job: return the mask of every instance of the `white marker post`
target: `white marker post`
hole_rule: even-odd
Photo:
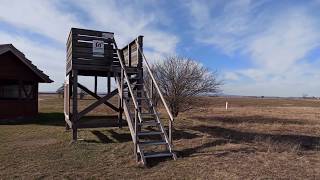
[[[226,104],[225,107],[227,111],[228,109],[228,102],[226,100]]]

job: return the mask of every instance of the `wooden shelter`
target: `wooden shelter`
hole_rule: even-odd
[[[26,58],[24,54],[17,49],[11,44],[4,44],[0,46],[0,118],[12,118],[32,116],[36,115],[38,112],[38,83],[49,83],[53,82],[51,79],[35,66]]]
[[[165,101],[143,53],[143,37],[139,36],[122,48],[118,48],[112,32],[107,32],[72,28],[67,41],[66,76],[64,91],[64,110],[67,127],[72,129],[73,141],[77,141],[77,131],[80,119],[97,107],[102,104],[106,105],[118,113],[118,124],[120,128],[123,117],[126,121],[130,131],[134,147],[134,153],[137,160],[145,164],[147,158],[160,157],[171,157],[176,159],[176,155],[173,151],[171,138],[173,117]],[[169,118],[168,134],[162,123],[157,108],[153,102],[153,95],[157,92]],[[80,88],[97,100],[84,109],[79,112],[77,96],[72,96],[78,93],[78,88]],[[106,95],[100,97],[97,92],[97,77],[105,77],[107,82]],[[90,90],[78,81],[78,76],[90,76],[94,77],[94,91]],[[108,101],[111,97],[118,96],[118,104],[115,105]],[[111,89],[111,79],[115,80],[117,87],[116,89]],[[149,147],[159,147],[163,151],[151,151]],[[145,83],[144,77],[149,75],[150,82]],[[145,138],[152,136],[153,141]],[[147,68],[144,75],[143,68]]]

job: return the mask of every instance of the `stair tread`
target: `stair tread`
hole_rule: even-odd
[[[136,99],[150,99],[152,98],[144,97],[136,97]]]
[[[155,121],[147,121],[139,123],[140,125],[149,126],[155,126],[159,125],[159,122]]]
[[[155,116],[155,114],[153,113],[139,113],[143,116]],[[130,113],[131,115],[135,115],[135,113]]]
[[[144,153],[144,157],[146,158],[161,157],[169,157],[174,155],[170,152],[168,151],[166,152],[148,152]]]
[[[139,142],[138,144],[143,146],[150,145],[165,145],[168,143],[165,141],[146,141],[142,142]]]
[[[143,132],[138,132],[138,135],[142,136],[149,135],[160,135],[163,133],[160,131],[141,131]]]
[[[153,113],[143,112],[145,113],[141,113],[141,115],[156,115]]]

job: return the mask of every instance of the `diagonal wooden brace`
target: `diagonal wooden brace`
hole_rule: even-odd
[[[84,116],[84,115],[88,113],[95,108],[100,105],[104,103],[109,99],[118,93],[118,90],[117,89],[115,90],[110,93],[109,93],[105,96],[101,98],[97,101],[93,103],[79,113],[78,116],[79,119]]]
[[[87,93],[92,96],[98,100],[102,98],[95,93],[86,88],[85,86],[79,83],[78,82],[78,87],[85,91]],[[112,109],[117,112],[119,112],[119,109],[110,103],[106,101],[104,102],[103,103],[108,106]],[[116,90],[113,91],[116,91],[114,95],[118,93],[118,92],[117,88]],[[114,92],[109,92],[112,93]]]

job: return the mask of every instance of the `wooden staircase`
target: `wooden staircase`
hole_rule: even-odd
[[[144,59],[146,71],[151,80],[147,87],[143,79],[141,72],[133,73],[127,73],[123,58],[122,52],[116,47],[121,69],[121,73],[115,77],[122,107],[132,138],[134,146],[134,153],[137,161],[143,163],[141,164],[146,165],[147,159],[165,157],[170,157],[176,160],[176,156],[173,150],[171,137],[173,117],[153,76],[147,60],[143,54],[142,50],[140,49],[137,41],[136,41],[138,49],[137,50]],[[168,134],[166,131],[160,118],[159,114],[155,105],[153,95],[156,91],[164,106],[169,117]]]

